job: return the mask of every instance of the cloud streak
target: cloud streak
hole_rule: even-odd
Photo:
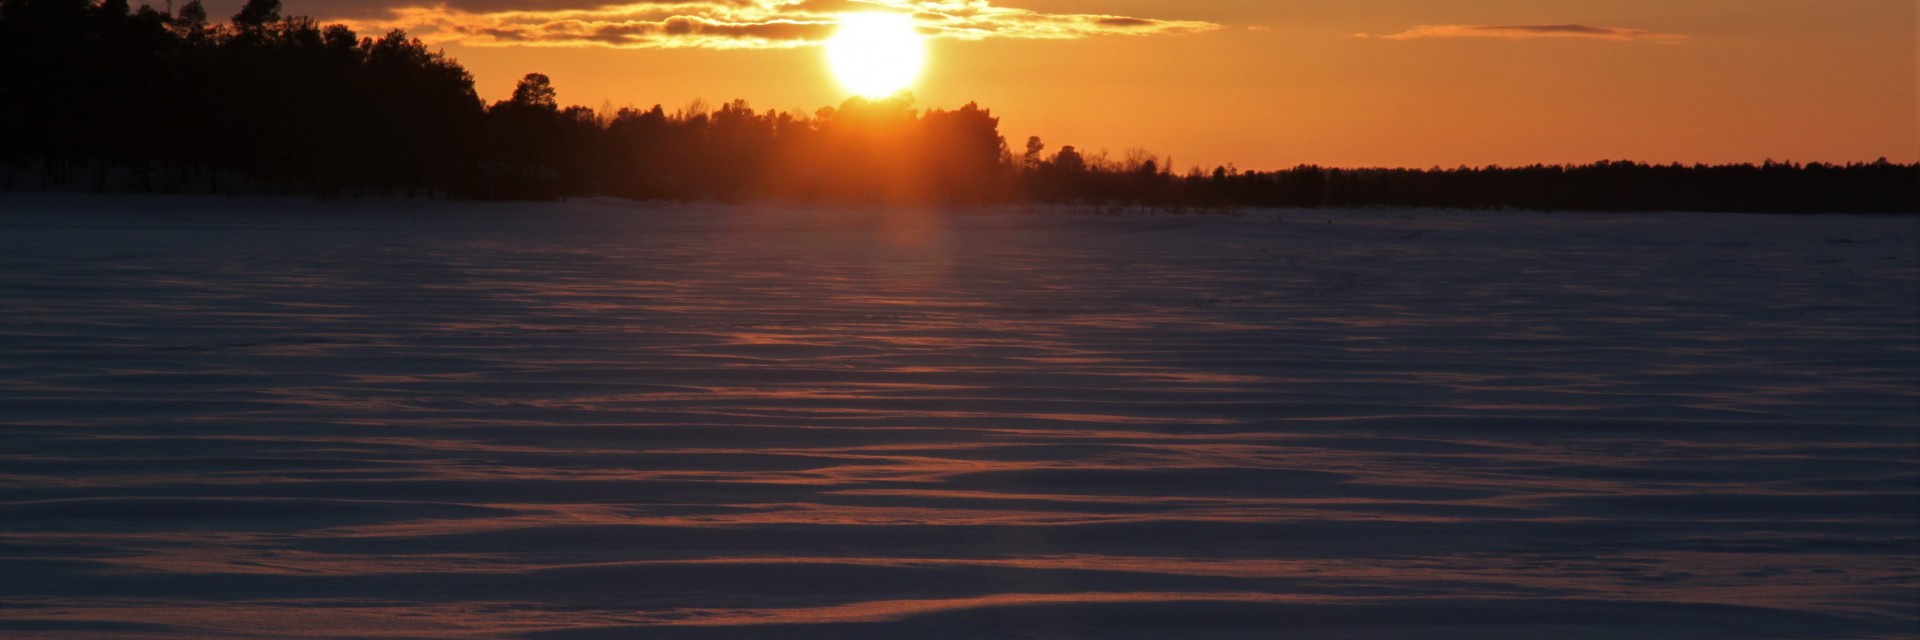
[[[1575,24],[1508,25],[1427,25],[1417,26],[1402,32],[1377,37],[1388,40],[1409,40],[1439,38],[1514,39],[1579,39],[1617,41],[1679,42],[1688,38],[1684,35],[1663,33],[1640,29],[1590,26]]]
[[[430,41],[479,46],[602,47],[625,48],[790,48],[816,45],[832,34],[840,13],[863,11],[890,11],[910,14],[927,36],[965,40],[1000,39],[1075,39],[1113,35],[1161,35],[1205,32],[1223,28],[1215,23],[1097,14],[1061,14],[998,6],[987,0],[630,0],[608,4],[577,0],[568,8],[536,10],[508,9],[500,0],[470,1],[387,8],[382,16],[362,12],[338,17],[365,33],[400,28]]]

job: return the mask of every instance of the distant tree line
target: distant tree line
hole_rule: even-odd
[[[1174,209],[1407,206],[1595,210],[1910,212],[1920,210],[1920,165],[1886,163],[1692,166],[1605,162],[1587,165],[1432,169],[1344,169],[1309,166],[1266,172],[1220,167],[1175,173],[1169,160],[1137,149],[1115,158],[1066,146],[1050,151],[1038,137],[1010,150],[991,112],[972,103],[954,110],[915,108],[910,95],[883,100],[855,99],[808,114],[755,110],[746,102],[600,110],[562,105],[549,77],[528,73],[509,98],[488,105],[476,94],[472,76],[461,65],[397,30],[375,37],[298,16],[282,16],[279,0],[251,0],[226,22],[213,22],[197,0],[170,12],[117,0],[0,0],[0,189],[53,186],[161,192],[269,192],[317,195],[434,194],[483,199],[546,199],[593,193],[645,199],[786,199],[870,202],[1023,203]]]
[[[1607,160],[1590,164],[1434,169],[1341,169],[1308,165],[1277,171],[1241,171],[1227,167],[1173,175],[1146,162],[1090,162],[1067,148],[1051,159],[1030,165],[1022,184],[1028,197],[1046,201],[1099,202],[1119,199],[1148,206],[1225,208],[1240,207],[1324,208],[1397,207],[1608,211],[1809,212],[1863,213],[1920,212],[1920,165],[1891,163],[1884,159],[1866,164],[1778,163],[1719,165],[1663,165]]]

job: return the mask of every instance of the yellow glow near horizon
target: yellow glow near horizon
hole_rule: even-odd
[[[828,63],[836,78],[849,91],[870,98],[882,98],[911,87],[920,74],[927,58],[924,39],[915,28],[912,17],[904,14],[880,13],[852,13],[841,16],[839,29],[825,44]]]

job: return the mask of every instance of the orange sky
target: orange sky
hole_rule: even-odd
[[[814,46],[821,16],[872,4],[916,5],[934,38],[929,67],[915,91],[923,106],[955,106],[975,100],[1003,117],[1002,132],[1017,147],[1028,135],[1119,155],[1136,146],[1172,155],[1178,167],[1235,163],[1242,168],[1277,168],[1297,164],[1418,166],[1630,159],[1661,162],[1860,161],[1878,158],[1920,162],[1915,3],[1911,0],[1305,0],[654,0],[605,6],[601,0],[288,0],[287,13],[356,20],[363,30],[398,24],[438,45],[473,70],[484,98],[498,101],[526,71],[550,74],[566,104],[679,107],[698,97],[714,102],[743,97],[758,107],[810,111],[845,99]],[[216,15],[229,15],[239,0],[209,2]]]

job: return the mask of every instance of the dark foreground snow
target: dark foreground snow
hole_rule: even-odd
[[[0,637],[1077,638],[1901,638],[1920,628],[1920,218],[1280,212],[1237,218],[1141,218],[651,206],[609,202],[537,205],[0,196]]]

